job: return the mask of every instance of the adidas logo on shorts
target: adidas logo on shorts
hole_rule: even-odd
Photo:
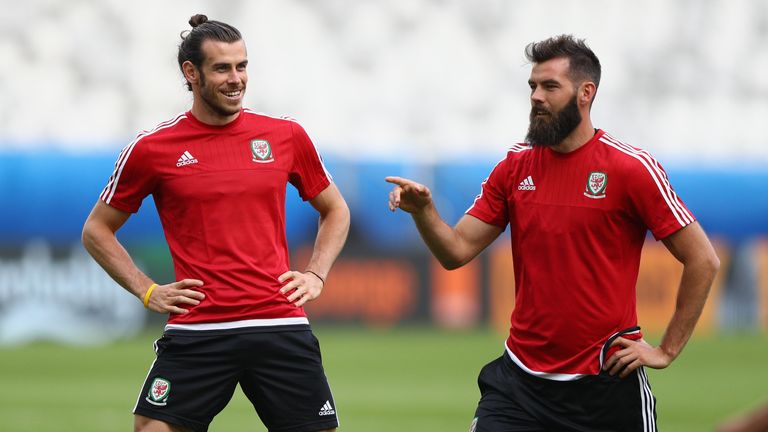
[[[324,405],[321,408],[318,414],[318,415],[322,416],[333,415],[335,414],[335,411],[329,401],[326,401]]]

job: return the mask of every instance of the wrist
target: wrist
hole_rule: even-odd
[[[149,301],[151,296],[153,292],[158,286],[158,284],[154,283],[152,283],[142,297],[142,301],[145,308],[149,308]]]
[[[323,286],[324,286],[325,281],[325,277],[321,276],[319,273],[312,270],[305,270],[304,273],[308,273],[314,275],[314,277],[315,277],[320,280]]]

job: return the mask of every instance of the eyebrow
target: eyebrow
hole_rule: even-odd
[[[550,79],[544,80],[539,83],[535,82],[537,81],[531,80],[529,78],[528,82],[529,86],[534,84],[539,85],[562,85],[559,81],[554,79]]]
[[[211,65],[211,68],[216,68],[224,66],[228,66],[232,63],[224,62],[218,62],[220,63],[215,63]],[[240,62],[236,63],[236,66],[247,66],[248,62],[248,60],[247,59]]]

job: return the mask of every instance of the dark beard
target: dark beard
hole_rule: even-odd
[[[542,108],[532,108],[529,118],[530,118],[529,128],[524,141],[534,146],[555,146],[560,144],[578,125],[581,121],[582,117],[578,109],[577,100],[575,95],[566,106],[556,113],[549,112],[549,115],[542,118],[535,116],[536,110],[541,111]]]

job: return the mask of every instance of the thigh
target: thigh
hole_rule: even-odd
[[[312,432],[337,428],[338,424],[335,403],[322,365],[319,344],[311,330],[307,330],[261,333],[242,336],[250,340],[243,342],[254,348],[247,352],[246,361],[248,365],[240,381],[241,388],[252,403],[258,414],[270,432],[286,431],[299,432]]]
[[[478,404],[473,421],[470,427],[470,432],[544,432],[548,431],[524,408],[521,398],[526,396],[527,392],[521,390],[519,386],[524,385],[507,365],[505,354],[483,367],[478,377],[478,384],[481,394],[481,398]]]
[[[156,358],[151,367],[138,398],[134,414],[158,420],[195,431],[205,431],[215,415],[219,413],[230,400],[236,387],[239,374],[238,366],[232,354],[231,338],[227,336],[205,336],[167,333],[155,343]]]
[[[572,383],[564,383],[554,386],[549,398],[557,402],[553,404],[556,415],[549,417],[547,426],[557,430],[600,432],[651,432],[656,431],[655,399],[651,392],[644,369],[640,368],[625,378],[609,375],[605,373],[595,376],[590,376]]]
[[[587,401],[587,416],[593,424],[599,425],[602,430],[649,432],[656,432],[656,400],[651,391],[650,385],[644,368],[642,366],[625,378],[608,375],[604,373],[596,377],[594,387]]]

